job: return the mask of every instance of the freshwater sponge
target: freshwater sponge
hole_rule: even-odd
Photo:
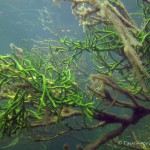
[[[79,23],[83,26],[84,30],[86,27],[91,27],[100,24],[110,25],[113,26],[116,31],[121,39],[124,46],[124,53],[127,57],[128,60],[131,65],[137,79],[140,83],[144,92],[148,92],[145,82],[143,78],[150,78],[150,76],[147,71],[144,67],[136,51],[137,47],[142,47],[142,43],[137,40],[135,36],[139,33],[140,30],[138,28],[134,22],[129,15],[123,4],[119,1],[112,3],[106,0],[105,1],[99,0],[69,0],[74,3],[72,5],[72,13],[79,17]]]

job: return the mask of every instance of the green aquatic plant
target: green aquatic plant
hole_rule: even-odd
[[[137,148],[137,145],[127,145],[118,142],[116,138],[123,134],[130,126],[140,123],[142,119],[150,114],[149,101],[150,103],[150,60],[150,46],[149,48],[150,39],[149,28],[150,24],[149,13],[150,9],[148,1],[137,0],[137,4],[143,9],[142,17],[143,21],[142,27],[138,28],[120,1],[116,0],[103,1],[93,0],[68,0],[72,5],[72,10],[75,15],[79,16],[80,22],[83,26],[86,33],[86,40],[70,40],[66,37],[60,40],[58,45],[53,45],[48,41],[46,42],[47,50],[45,56],[36,49],[29,53],[24,51],[13,44],[9,45],[17,52],[4,56],[0,56],[0,113],[0,133],[2,140],[7,136],[12,137],[16,134],[17,138],[9,145],[14,145],[22,133],[27,129],[28,137],[35,141],[45,141],[54,139],[63,135],[84,130],[108,129],[108,132],[102,132],[96,140],[87,141],[87,145],[77,145],[77,150],[93,150],[97,149],[103,144],[107,143],[112,140],[113,144],[117,145],[118,147]],[[84,53],[86,53],[93,63],[92,66],[92,73],[83,69],[79,62],[86,63],[82,62]],[[80,80],[75,73],[77,70],[83,73]],[[141,145],[140,149],[146,149],[148,145]],[[136,141],[138,137],[134,136],[130,140]],[[69,145],[64,145],[64,149],[69,149]],[[58,129],[52,134],[52,129]],[[107,128],[110,124],[113,128]],[[55,1],[60,5],[59,0]],[[86,85],[86,89],[82,87]],[[41,132],[42,128],[45,131]],[[91,83],[87,82],[88,79]],[[36,134],[34,131],[36,128]],[[83,143],[85,142],[80,139]]]
[[[1,131],[1,136],[3,139],[5,135],[10,136],[13,134],[18,134],[24,129],[30,130],[33,126],[43,126],[47,124],[56,124],[65,118],[67,118],[73,115],[78,115],[82,113],[78,110],[75,110],[67,107],[73,107],[80,108],[83,113],[89,119],[91,119],[93,114],[92,111],[94,102],[90,100],[87,95],[78,85],[75,78],[72,74],[70,69],[60,70],[58,66],[54,67],[50,62],[48,64],[40,55],[35,64],[34,57],[31,61],[28,53],[27,58],[23,54],[21,58],[18,54],[18,50],[21,50],[15,46],[16,53],[12,55],[0,56],[0,87],[1,89],[0,94],[0,98],[3,105],[1,105],[1,113],[0,117],[1,123],[0,127]],[[36,123],[38,119],[40,122]]]

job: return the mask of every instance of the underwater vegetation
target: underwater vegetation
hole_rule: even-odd
[[[2,140],[9,137],[14,139],[12,145],[16,143],[23,133],[31,140],[36,142],[53,140],[61,136],[72,135],[76,132],[86,131],[90,133],[95,130],[101,130],[100,134],[96,134],[96,138],[86,140],[78,139],[82,144],[78,144],[76,147],[77,150],[95,150],[104,144],[108,144],[111,148],[146,150],[150,149],[150,144],[145,143],[150,141],[150,137],[148,134],[142,144],[135,144],[141,142],[141,136],[131,129],[131,132],[127,132],[131,126],[135,126],[146,118],[144,125],[145,127],[144,131],[149,132],[150,98],[150,2],[145,0],[137,0],[137,5],[141,8],[141,12],[135,14],[141,17],[143,21],[140,27],[137,26],[124,6],[119,0],[63,0],[65,1],[53,0],[60,8],[62,2],[72,3],[72,13],[79,18],[79,22],[86,34],[86,40],[75,40],[66,38],[62,39],[57,38],[56,42],[47,40],[42,43],[46,48],[43,54],[42,48],[35,47],[30,52],[26,51],[12,43],[10,46],[13,52],[7,55],[0,55],[0,135]],[[89,58],[92,63],[93,72],[86,71],[86,65],[83,56],[84,53],[89,54]],[[124,139],[123,135],[126,131],[131,137],[130,139],[134,144],[128,144],[120,141]],[[69,150],[69,145],[65,144],[62,148],[65,150]]]

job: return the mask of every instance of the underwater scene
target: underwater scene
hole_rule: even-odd
[[[0,150],[103,150],[150,150],[150,0],[0,0]]]

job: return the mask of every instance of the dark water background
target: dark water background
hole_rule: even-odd
[[[70,6],[72,5],[67,2],[62,3],[61,9],[53,4],[52,0],[0,0],[0,54],[4,55],[5,54],[10,53],[9,43],[14,43],[19,47],[23,47],[27,45],[29,49],[31,48],[34,43],[32,39],[36,40],[39,37],[46,39],[52,37],[52,35],[43,30],[43,28],[39,20],[39,11],[45,8],[50,12],[51,16],[50,25],[55,28],[62,38],[67,35],[73,38],[79,38],[83,39],[86,37],[82,31],[82,27],[78,25],[78,19],[75,19],[75,16],[72,15]],[[43,142],[28,142],[24,137],[15,147],[7,148],[5,149],[10,150],[61,150],[64,143],[69,143],[70,147],[70,150],[74,150],[76,144],[79,144],[79,141],[71,137],[62,137],[50,142],[51,141]],[[122,0],[126,7],[129,12],[135,12],[139,9],[136,4],[136,0]],[[139,26],[142,20],[137,17],[133,16],[136,21]],[[0,142],[0,147],[7,143],[5,140],[4,142]],[[90,131],[84,134],[92,136]],[[92,134],[96,136],[97,132],[92,132]],[[105,147],[99,149],[106,149]],[[66,31],[69,30],[69,32]]]
[[[70,3],[66,2],[62,3],[62,4],[61,8],[59,8],[55,5],[54,5],[52,0],[0,0],[0,54],[5,54],[9,52],[10,50],[9,45],[10,43],[14,43],[19,47],[23,47],[25,43],[29,42],[28,43],[31,48],[33,43],[32,43],[31,39],[37,39],[37,36],[43,37],[48,39],[51,35],[44,31],[43,30],[40,22],[38,18],[39,18],[39,10],[41,10],[45,7],[48,9],[51,14],[51,25],[56,27],[58,33],[63,37],[66,35],[70,35],[73,37],[84,37],[84,33],[82,33],[82,27],[78,25],[78,19],[75,19],[71,12]],[[136,4],[136,0],[129,1],[123,0],[122,0],[123,2],[127,7],[126,7],[129,11],[133,12],[137,11],[138,8]],[[71,32],[62,32],[60,31],[64,29],[67,30],[68,28]],[[137,21],[140,23],[139,19]]]

